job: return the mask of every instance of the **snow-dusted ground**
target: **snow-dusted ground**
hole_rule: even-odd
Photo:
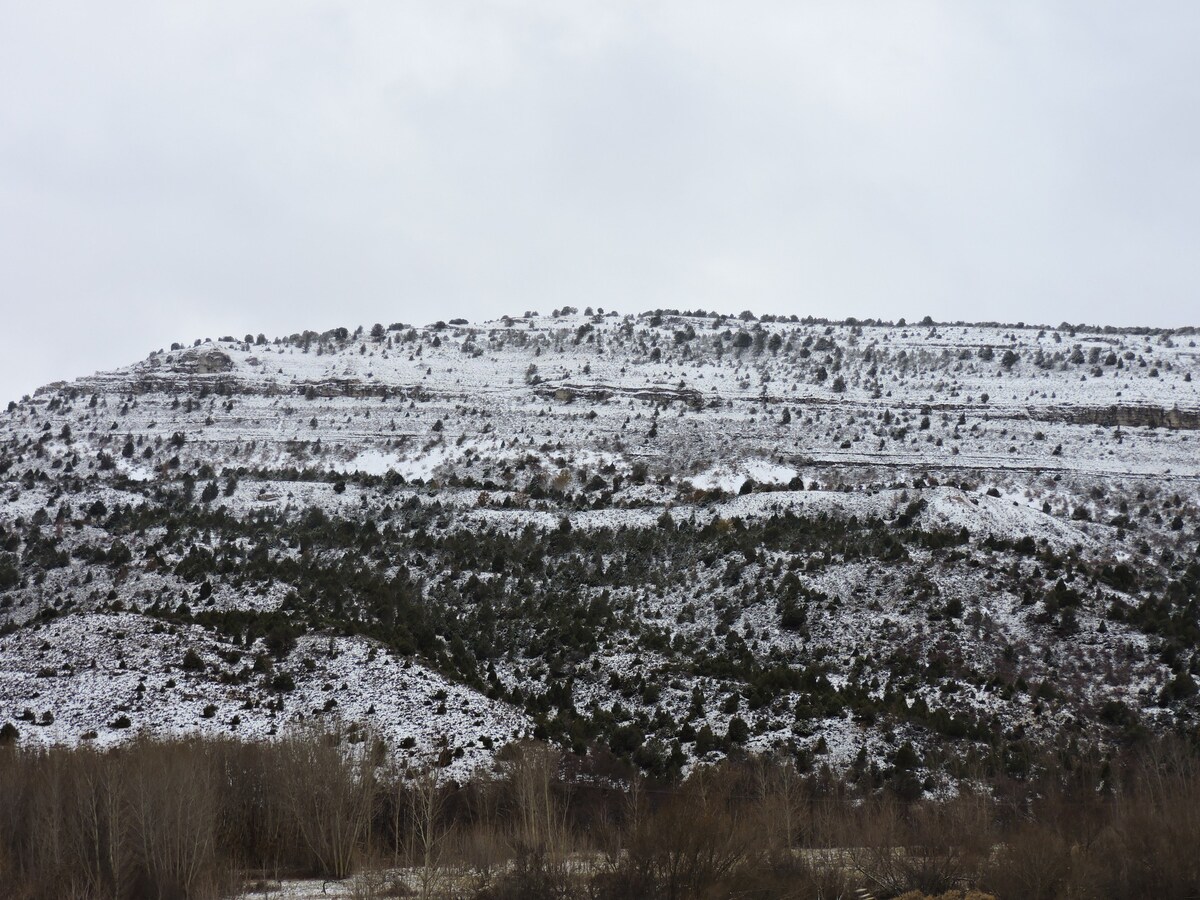
[[[1196,415],[1200,408],[1200,382],[1188,379],[1198,361],[1192,335],[1119,336],[985,327],[893,328],[751,323],[782,342],[779,350],[713,350],[715,338],[744,329],[741,321],[691,320],[698,337],[676,346],[671,339],[678,323],[649,328],[645,319],[569,316],[446,329],[390,332],[391,347],[368,336],[303,346],[217,342],[155,355],[129,369],[84,379],[69,388],[82,393],[69,410],[46,408],[53,390],[21,408],[10,425],[19,432],[72,422],[74,442],[49,447],[50,453],[94,454],[127,435],[188,437],[179,458],[217,451],[224,462],[273,468],[290,465],[427,479],[442,469],[492,465],[531,457],[544,469],[565,451],[575,465],[658,461],[670,471],[702,480],[746,476],[769,482],[800,461],[1003,471],[1030,469],[1197,477],[1196,432],[1112,426],[1140,409]],[[876,439],[885,411],[907,434]],[[1109,427],[1088,427],[1073,420],[1098,411],[1114,421]],[[139,448],[133,463],[122,463],[138,479],[151,475]],[[227,371],[195,375],[199,361],[220,358]],[[998,360],[1007,348],[1017,349],[1021,360],[1006,368]],[[223,383],[235,386],[231,398],[215,393]],[[580,328],[592,329],[580,344],[573,341]],[[983,347],[992,348],[993,360],[978,359]],[[1122,366],[1104,364],[1111,352]],[[659,436],[646,439],[653,421]]]
[[[532,731],[525,714],[448,680],[418,663],[396,658],[366,639],[304,636],[285,662],[262,672],[254,672],[255,657],[270,658],[262,645],[237,649],[198,626],[166,626],[136,614],[75,615],[0,637],[0,693],[6,705],[34,716],[25,732],[31,744],[71,743],[83,739],[99,746],[111,746],[139,734],[168,737],[198,734],[263,739],[309,722],[328,727],[355,725],[386,740],[394,752],[404,744],[408,755],[436,760],[443,747],[455,754],[447,774],[462,775],[492,758],[483,741],[500,746]],[[271,681],[283,672],[293,677],[295,689],[273,690]],[[203,669],[185,667],[183,654],[193,649],[203,663]],[[42,721],[48,711],[53,722]]]
[[[1097,568],[1118,563],[1163,573],[1195,554],[1200,494],[1200,355],[1194,331],[1131,333],[1012,326],[823,324],[672,315],[631,317],[571,313],[468,325],[300,335],[265,343],[219,340],[155,354],[131,367],[45,388],[0,417],[0,537],[22,580],[1,593],[0,682],[0,720],[18,721],[22,741],[118,741],[136,732],[270,735],[303,720],[334,718],[376,729],[395,747],[411,737],[414,753],[462,749],[452,765],[463,769],[489,758],[481,738],[496,746],[532,728],[529,716],[360,639],[309,633],[273,672],[239,676],[264,648],[238,646],[197,626],[167,625],[131,610],[200,602],[195,585],[176,574],[184,549],[161,524],[135,538],[127,562],[108,565],[96,554],[114,549],[105,516],[117,508],[157,509],[188,486],[195,506],[243,523],[298,520],[314,509],[354,524],[399,520],[412,505],[431,512],[437,533],[571,529],[584,533],[658,528],[664,512],[678,529],[795,516],[900,522],[918,500],[921,528],[969,534],[963,558],[919,552],[891,564],[831,559],[800,581],[830,600],[812,607],[806,635],[782,630],[773,597],[744,597],[722,581],[723,568],[697,569],[687,588],[629,590],[617,598],[670,640],[708,641],[723,626],[742,634],[759,659],[826,660],[835,686],[886,675],[887,657],[906,649],[925,661],[940,653],[984,673],[1043,675],[1050,655],[1068,702],[1051,708],[1027,694],[1001,698],[994,685],[965,683],[949,694],[932,681],[908,698],[1003,717],[1006,726],[1047,732],[1115,697],[1130,702],[1153,724],[1170,716],[1155,701],[1171,672],[1155,655],[1153,638],[1104,614],[1114,600],[1134,606],[1147,599],[1086,580],[1075,634],[1065,642],[1013,586],[1015,578],[1048,592],[1055,580],[1036,558],[988,549],[986,541],[1032,539],[1038,549]],[[697,686],[706,694],[704,721],[723,734],[731,686],[664,673],[675,664],[628,637],[605,638],[593,671],[583,666],[574,691],[579,705],[653,712],[608,685],[612,674],[658,678],[666,684],[656,707],[683,716]],[[847,764],[864,745],[876,756],[911,736],[906,727],[881,729],[841,716],[797,722],[791,696],[746,716],[753,746],[826,744],[829,761]],[[246,584],[216,577],[203,609],[273,611],[285,604],[289,584]],[[228,541],[218,524],[187,539],[208,552],[255,549],[251,535]],[[546,687],[528,680],[536,662],[502,657],[496,675],[507,686]],[[64,565],[41,567],[29,554],[34,529],[67,557]],[[747,564],[743,585],[793,561],[784,553]],[[949,622],[928,613],[954,598],[964,611]],[[203,672],[180,669],[188,647],[202,655]],[[284,670],[296,689],[279,693],[269,681]],[[299,559],[299,547],[276,546],[272,559]]]

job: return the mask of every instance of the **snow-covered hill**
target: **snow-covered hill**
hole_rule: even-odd
[[[1141,727],[1166,728],[1196,714],[1200,515],[1200,359],[1195,332],[783,320],[665,312],[633,316],[569,309],[475,324],[400,325],[200,342],[159,352],[128,368],[44,388],[0,417],[0,720],[16,723],[21,741],[117,741],[135,732],[228,731],[265,736],[293,722],[323,717],[382,733],[398,753],[434,753],[464,769],[516,735],[533,733],[660,772],[739,747],[776,748],[846,766],[881,766],[901,742],[993,756],[1007,766],[1028,739],[1085,732],[1120,741]]]

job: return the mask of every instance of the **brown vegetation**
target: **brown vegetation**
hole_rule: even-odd
[[[358,872],[363,896],[512,898],[702,900],[724,897],[782,898],[837,897],[1057,900],[1061,898],[1196,898],[1200,894],[1200,762],[1194,749],[1175,743],[1154,744],[1139,753],[1066,772],[1047,768],[1035,783],[997,785],[948,800],[911,802],[890,794],[859,795],[829,776],[805,776],[790,762],[757,758],[700,769],[678,786],[634,782],[622,787],[593,773],[562,774],[578,762],[541,743],[506,747],[496,772],[459,786],[439,777],[436,767],[387,765],[381,741],[346,744],[337,733],[309,732],[264,745],[222,741],[137,742],[119,750],[0,750],[0,880],[5,898],[45,898],[207,898],[225,895],[250,879],[310,875],[339,880]]]

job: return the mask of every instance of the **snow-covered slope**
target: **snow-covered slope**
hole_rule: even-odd
[[[1200,359],[1195,332],[800,321],[663,312],[636,316],[569,310],[490,322],[344,329],[179,345],[127,368],[45,388],[0,417],[0,721],[16,721],[22,741],[118,740],[133,732],[230,731],[263,736],[303,717],[337,716],[464,767],[517,734],[551,735],[583,752],[603,747],[652,771],[736,746],[782,746],[849,764],[862,748],[883,761],[897,741],[986,745],[989,734],[1011,742],[1099,723],[1116,737],[1138,724],[1161,728],[1194,712],[1200,440]],[[201,668],[181,669],[187,648],[200,655]]]

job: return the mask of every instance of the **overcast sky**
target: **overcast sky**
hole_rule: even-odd
[[[0,0],[0,399],[15,398],[41,384],[131,362],[176,340],[508,313],[595,304],[625,312],[668,307],[843,316],[1171,325],[1200,323],[1200,5],[1193,1],[789,2],[428,2],[73,2]]]

